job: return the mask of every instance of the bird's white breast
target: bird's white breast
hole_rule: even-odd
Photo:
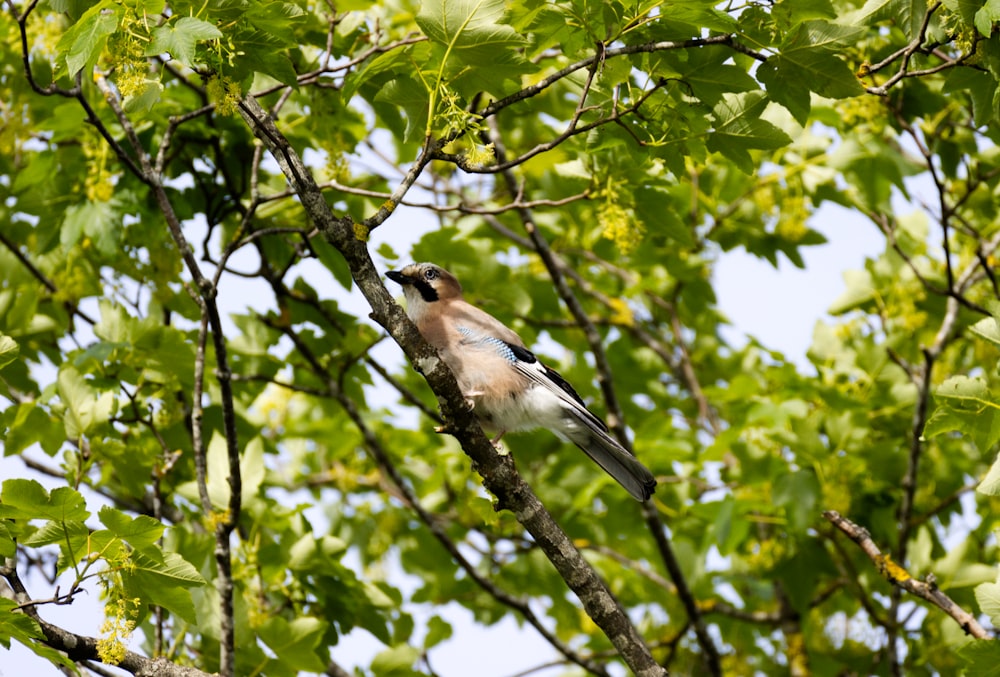
[[[542,387],[532,386],[514,396],[494,399],[483,398],[476,403],[477,413],[488,418],[489,422],[498,430],[511,432],[532,430],[539,428],[548,428],[564,440],[568,439],[566,433],[570,433],[580,425],[571,417],[566,417],[565,404],[554,393]]]

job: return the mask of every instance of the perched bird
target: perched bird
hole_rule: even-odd
[[[495,318],[465,301],[458,281],[451,273],[432,263],[414,263],[398,271],[387,271],[387,277],[403,286],[408,316],[453,372],[462,392],[485,427],[498,431],[492,442],[496,445],[504,433],[547,428],[563,439],[573,442],[638,500],[645,501],[653,493],[656,483],[652,473],[610,435],[604,422],[588,410],[580,397],[561,375],[538,360],[517,334]]]

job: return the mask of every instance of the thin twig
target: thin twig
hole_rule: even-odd
[[[7,235],[0,230],[0,241],[21,263],[28,271],[52,293],[56,293],[58,289],[54,283],[22,252],[19,247],[6,236]],[[68,301],[64,301],[64,306],[71,314],[79,317],[92,326],[97,322],[83,311],[75,304],[67,300]]]
[[[630,105],[622,109],[616,108],[607,116],[586,124],[578,124],[580,115],[588,109],[584,108],[578,109],[571,120],[562,132],[548,141],[539,144],[513,158],[504,157],[502,160],[498,152],[496,164],[486,165],[473,164],[463,155],[447,153],[440,151],[434,153],[434,159],[453,163],[467,173],[495,174],[507,171],[542,153],[552,150],[569,139],[621,119],[637,112],[646,101],[657,91],[666,85],[668,81],[664,80],[658,82]]]
[[[489,118],[514,104],[537,95],[568,76],[582,69],[591,68],[600,62],[620,56],[642,53],[648,53],[714,45],[723,45],[750,56],[761,62],[768,60],[765,55],[746,48],[731,35],[705,37],[681,41],[656,41],[635,45],[601,49],[593,54],[563,68],[537,82],[513,94],[491,103],[477,113],[479,117]]]
[[[885,81],[882,85],[867,87],[866,92],[879,96],[886,96],[890,88],[905,78],[928,76],[960,65],[977,53],[975,41],[970,50],[955,59],[946,58],[945,63],[926,69],[910,71],[909,66],[912,58],[917,52],[932,54],[941,58],[945,57],[936,50],[935,46],[923,47],[932,16],[943,3],[937,1],[926,9],[920,28],[911,42],[888,56],[879,63],[865,67],[865,72],[872,75],[882,70],[898,60],[900,64],[896,72]],[[974,38],[977,43],[979,38]]]

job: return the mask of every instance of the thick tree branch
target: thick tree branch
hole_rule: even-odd
[[[345,395],[341,389],[337,388],[332,393],[361,432],[367,447],[383,472],[403,495],[411,508],[458,565],[477,585],[500,603],[515,611],[551,645],[568,660],[594,675],[607,677],[608,673],[602,665],[578,652],[561,640],[543,624],[541,620],[534,612],[527,600],[521,599],[511,594],[480,573],[473,563],[466,558],[448,535],[442,525],[422,506],[392,462],[388,453],[381,445],[374,433],[366,424],[354,401]]]
[[[499,602],[521,615],[537,632],[569,661],[596,675],[606,677],[608,673],[603,666],[575,651],[549,630],[531,608],[528,602],[509,593],[480,572],[462,553],[440,522],[425,508],[399,472],[390,455],[374,432],[366,422],[356,403],[344,391],[337,379],[323,366],[318,358],[295,331],[287,327],[272,326],[280,330],[294,343],[298,353],[308,362],[312,371],[328,388],[323,395],[334,398],[338,402],[361,433],[366,447],[384,475],[392,484],[397,495],[418,517],[467,575],[486,592]]]
[[[386,329],[420,370],[439,399],[444,416],[450,423],[451,431],[473,461],[487,489],[496,496],[500,508],[509,509],[534,538],[566,582],[581,601],[587,613],[608,637],[632,671],[641,677],[660,675],[666,673],[655,661],[622,607],[517,472],[510,457],[497,454],[469,409],[452,373],[420,335],[386,289],[371,259],[362,233],[357,232],[351,219],[334,217],[316,183],[298,155],[255,99],[248,97],[241,103],[240,112],[256,136],[263,141],[296,191],[306,211],[324,235],[343,255],[359,288],[372,307],[372,318]]]

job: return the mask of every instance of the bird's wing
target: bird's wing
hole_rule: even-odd
[[[582,399],[567,381],[556,371],[545,365],[529,350],[521,346],[505,344],[511,355],[514,368],[529,379],[533,383],[546,389],[556,395],[566,406],[569,412],[587,426],[606,434],[608,429],[604,422],[588,409]]]
[[[649,498],[655,489],[656,481],[652,473],[627,450],[611,437],[604,422],[590,411],[573,388],[559,373],[540,362],[532,352],[520,345],[506,342],[498,338],[479,334],[468,328],[459,327],[466,340],[491,348],[532,384],[555,396],[561,405],[563,415],[579,424],[579,428],[560,426],[559,430],[552,429],[573,442],[638,500],[643,501]]]
[[[518,335],[490,315],[464,302],[460,313],[456,313],[455,324],[465,343],[486,346],[494,350],[532,383],[545,389],[558,397],[566,406],[568,412],[589,428],[607,438],[608,429],[604,422],[589,410],[582,399],[565,378],[556,371],[543,364],[523,343]]]
[[[583,426],[573,432],[565,428],[561,431],[594,461],[618,482],[635,498],[640,501],[648,499],[655,490],[656,480],[650,471],[636,459],[634,455],[611,437],[604,422],[586,408],[582,400],[572,387],[559,373],[543,364],[527,349],[517,346],[507,346],[513,356],[515,369],[537,385],[556,395],[564,406],[564,412],[579,422]]]

